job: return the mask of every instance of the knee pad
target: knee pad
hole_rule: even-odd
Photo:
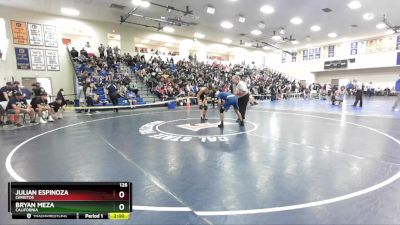
[[[204,106],[204,110],[207,111],[208,110],[208,106],[206,106],[208,105]]]
[[[224,113],[225,109],[224,108],[220,108],[220,112],[221,114]]]
[[[199,107],[200,110],[203,110],[204,108],[203,104],[202,106],[201,104]]]

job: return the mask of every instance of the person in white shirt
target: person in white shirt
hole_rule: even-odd
[[[237,96],[238,96],[238,98],[239,110],[242,116],[243,120],[245,119],[246,111],[250,96],[249,93],[249,91],[245,82],[241,80],[239,76],[235,75],[236,76],[233,76],[231,80],[233,85],[233,94]]]

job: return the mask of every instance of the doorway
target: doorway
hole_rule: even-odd
[[[53,92],[51,78],[22,78],[22,85],[27,88],[31,90],[32,89],[32,85],[36,83],[37,82],[41,83],[41,87],[43,87],[48,95],[53,95]]]

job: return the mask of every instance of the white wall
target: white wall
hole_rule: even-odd
[[[400,69],[399,67],[389,67],[387,68],[360,69],[354,70],[331,71],[327,72],[319,72],[315,73],[316,78],[316,82],[323,84],[330,84],[332,79],[344,79],[350,81],[355,79],[366,84],[371,82],[375,88],[379,87],[383,89],[388,87],[392,89],[395,85],[395,82],[399,79]]]
[[[282,55],[281,51],[274,51],[266,56],[266,66],[272,68],[285,74],[297,80],[306,80],[307,83],[311,83],[315,81],[315,76],[312,71],[318,70],[321,63],[323,68],[323,62],[318,62],[304,61],[293,63],[291,61],[291,57],[288,55],[286,59],[286,63],[282,63]]]
[[[309,83],[317,81],[318,82],[326,83],[332,79],[336,79],[345,74],[349,77],[353,76],[360,78],[360,80],[372,80],[383,85],[389,85],[399,78],[396,77],[400,72],[400,67],[396,65],[397,59],[397,51],[395,51],[396,39],[396,35],[390,35],[383,39],[387,42],[385,46],[389,46],[379,52],[367,53],[365,48],[359,48],[359,55],[350,55],[351,49],[350,47],[351,41],[336,44],[335,53],[336,57],[332,58],[327,58],[326,52],[321,51],[322,59],[303,61],[302,53],[297,55],[297,62],[291,62],[291,56],[287,54],[286,63],[282,63],[282,52],[275,52],[268,54],[267,65],[275,69],[291,76],[299,80],[304,79]],[[350,59],[351,58],[355,58],[355,63],[348,63],[348,70],[340,70],[331,72],[324,70],[324,62],[326,61]],[[322,46],[312,46],[315,47],[321,47],[323,50]]]

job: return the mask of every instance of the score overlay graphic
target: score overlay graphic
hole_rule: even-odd
[[[8,185],[8,197],[9,199],[8,210],[11,214],[13,219],[120,219],[118,220],[128,219],[132,209],[132,183],[128,182],[47,182],[10,182]]]

